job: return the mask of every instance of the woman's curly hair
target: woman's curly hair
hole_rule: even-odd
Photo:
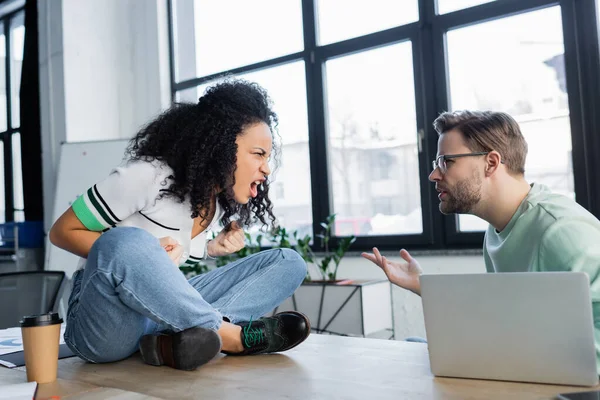
[[[217,198],[224,212],[221,220],[222,226],[228,226],[232,216],[236,215],[240,224],[247,226],[258,220],[264,225],[274,225],[275,217],[272,211],[272,204],[268,196],[269,184],[267,180],[258,187],[258,195],[246,204],[240,204],[235,201],[233,196],[234,172],[236,168],[237,148],[236,139],[245,128],[257,123],[264,122],[269,126],[273,135],[277,128],[278,120],[267,92],[257,84],[238,79],[229,79],[208,88],[198,103],[177,103],[143,128],[130,141],[126,153],[131,160],[151,161],[158,160],[167,164],[173,171],[168,189],[161,192],[161,196],[172,196],[182,202],[189,198],[192,218],[199,216],[206,218],[210,209],[211,199],[215,188],[223,188]],[[278,159],[274,136],[272,156]],[[265,219],[265,213],[270,218],[270,224]]]

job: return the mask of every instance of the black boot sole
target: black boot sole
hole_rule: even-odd
[[[221,351],[221,340],[219,335],[215,331],[200,327],[195,327],[174,334],[148,335],[143,336],[140,341],[139,347],[142,358],[145,363],[156,366],[166,365],[173,368],[183,370],[194,370],[212,360]]]

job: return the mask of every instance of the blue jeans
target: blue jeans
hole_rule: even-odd
[[[66,330],[63,338],[73,352],[85,360],[98,363],[115,361],[126,358],[137,351],[140,338],[144,335],[164,331],[176,332],[198,326],[218,330],[225,316],[232,323],[258,318],[269,312],[294,293],[306,275],[306,264],[296,251],[285,249],[274,249],[254,254],[193,278],[188,281],[173,263],[159,243],[158,239],[142,229],[118,226],[101,235],[91,248],[85,268],[76,272],[73,277],[73,289],[69,299]]]

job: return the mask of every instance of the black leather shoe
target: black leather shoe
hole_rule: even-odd
[[[244,349],[241,353],[227,353],[233,355],[243,355],[260,354],[286,351],[300,344],[309,336],[311,328],[309,320],[304,314],[293,311],[285,311],[270,317],[261,318],[255,321],[244,322],[236,324],[242,327],[241,338]]]
[[[215,331],[200,327],[194,327],[175,333],[163,333],[156,335],[146,335],[141,338],[139,346],[140,352],[145,363],[157,366],[166,365],[176,369],[187,370],[193,370],[210,361],[216,355],[221,351],[221,340],[219,335]]]

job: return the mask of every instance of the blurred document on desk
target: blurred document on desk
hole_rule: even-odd
[[[21,331],[21,327],[13,327],[15,328],[0,329],[0,355],[23,351]],[[63,323],[61,327],[60,344],[64,344],[63,336],[66,325]]]
[[[0,400],[8,399],[13,400],[31,400],[34,398],[37,387],[37,382],[28,382],[24,383],[5,385],[0,385]]]

